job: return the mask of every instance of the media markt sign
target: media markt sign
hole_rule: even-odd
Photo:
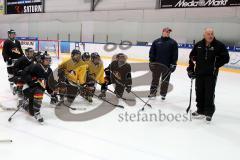
[[[240,6],[240,0],[162,0],[161,3],[161,8],[191,8],[208,7],[227,7],[236,6]]]

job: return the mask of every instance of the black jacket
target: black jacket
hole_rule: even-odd
[[[17,59],[23,55],[23,52],[21,46],[20,41],[16,40],[13,41],[9,39],[8,39],[4,41],[3,48],[2,52],[3,58],[5,62],[9,60],[10,59]],[[12,51],[16,49],[17,49],[19,52],[19,54]]]
[[[224,65],[225,64],[229,62],[230,57],[227,49],[223,43],[215,39],[213,41],[208,47],[204,44],[206,44],[204,39],[195,44],[195,45],[190,54],[189,59],[189,65],[188,70],[190,70],[196,73],[196,75],[217,75],[218,71],[218,69]]]
[[[177,64],[178,56],[178,45],[176,41],[171,38],[167,38],[161,37],[153,42],[151,47],[150,50],[149,54],[150,62],[158,62],[167,66],[168,67],[170,67],[171,63],[172,65],[176,65]]]

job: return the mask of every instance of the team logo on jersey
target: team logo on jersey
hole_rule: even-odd
[[[213,46],[209,48],[210,51],[214,51],[214,47]]]
[[[10,51],[14,52],[12,53],[21,54],[19,50],[17,49],[19,48],[14,48]]]

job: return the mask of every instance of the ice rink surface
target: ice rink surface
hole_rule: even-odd
[[[129,106],[120,99],[120,104],[125,106],[125,109],[115,109],[111,112],[105,115],[90,121],[80,122],[70,122],[60,120],[55,114],[54,106],[49,104],[49,98],[45,96],[41,112],[45,120],[45,125],[40,125],[25,113],[21,111],[16,114],[11,123],[7,121],[13,111],[0,111],[0,139],[12,139],[14,143],[0,143],[0,156],[2,160],[14,160],[18,159],[31,160],[59,159],[64,160],[150,160],[238,160],[240,148],[240,105],[239,94],[240,88],[239,84],[240,74],[225,72],[220,72],[217,83],[216,92],[216,111],[212,123],[208,125],[202,120],[190,120],[186,122],[168,121],[138,122],[120,121],[119,115],[126,112],[137,114],[143,105],[141,101],[137,100],[136,106]],[[171,78],[171,84],[174,86],[173,91],[168,94],[166,101],[163,102],[159,97],[148,102],[153,106],[153,109],[145,108],[147,109],[143,112],[147,114],[160,112],[168,114],[184,114],[189,102],[190,79],[187,76],[185,67],[179,66]],[[17,98],[10,93],[9,84],[7,80],[6,66],[0,57],[1,80],[0,87],[0,104],[5,107],[15,107]],[[101,102],[95,98],[92,106],[88,104],[78,97],[74,106],[82,108],[87,108],[87,111],[93,109],[98,106]],[[150,86],[140,86],[132,89],[135,91],[144,90],[148,90]],[[132,77],[136,78],[150,69],[146,68],[146,71],[134,72]],[[193,90],[193,99],[192,110],[195,111],[195,93]],[[105,66],[111,61],[104,60]],[[150,78],[145,80],[150,84]],[[57,66],[55,61],[53,67]],[[145,96],[144,100],[148,100]]]

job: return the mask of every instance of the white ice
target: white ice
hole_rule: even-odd
[[[136,107],[128,107],[122,100],[120,103],[125,106],[125,110],[117,109],[99,118],[85,122],[66,122],[59,119],[55,115],[53,106],[49,105],[49,98],[45,97],[41,112],[45,119],[45,125],[40,125],[33,119],[23,112],[18,112],[10,124],[7,120],[13,111],[4,111],[0,112],[0,139],[12,139],[13,143],[0,143],[0,156],[2,160],[14,160],[18,159],[31,160],[62,159],[60,160],[131,160],[210,160],[238,160],[240,148],[240,119],[239,84],[240,74],[225,72],[220,72],[218,79],[216,90],[216,111],[212,123],[208,125],[202,120],[194,120],[186,122],[119,122],[119,114],[124,112],[135,113],[144,105],[138,99]],[[171,82],[174,86],[174,90],[168,94],[166,101],[162,102],[159,96],[156,100],[149,101],[153,105],[153,109],[146,108],[145,113],[157,113],[159,109],[164,113],[184,114],[189,102],[189,97],[190,81],[187,76],[185,67],[179,66],[171,78]],[[6,66],[0,58],[1,79],[0,102],[2,106],[9,107],[16,107],[16,97],[10,93],[9,85],[7,79]],[[100,101],[96,99],[92,107],[79,97],[76,102],[75,106],[92,109],[98,105]],[[148,90],[150,86],[143,86],[132,89],[135,90]],[[192,110],[195,110],[195,93],[193,90],[193,99]],[[138,76],[145,73],[136,72],[133,76]],[[109,60],[104,62],[108,64]]]

